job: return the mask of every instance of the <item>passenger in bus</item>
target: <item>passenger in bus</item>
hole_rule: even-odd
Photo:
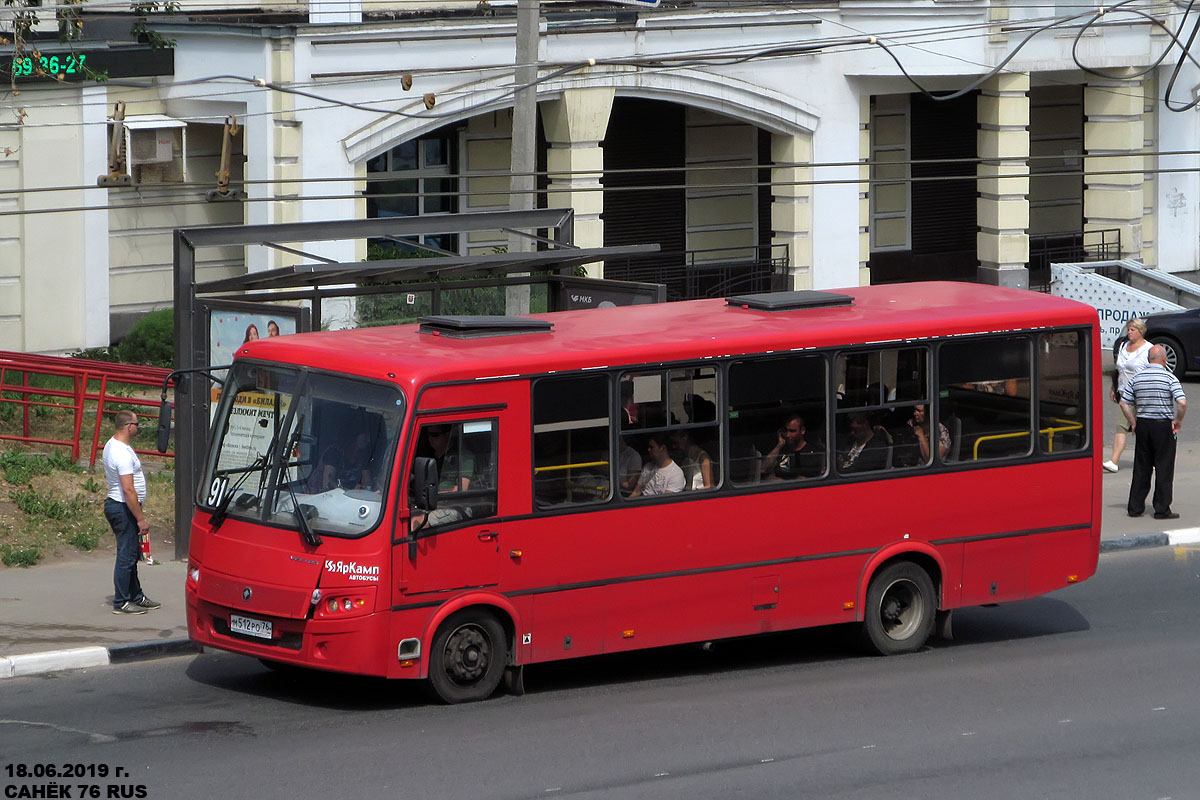
[[[716,422],[716,407],[714,403],[701,395],[693,394],[687,394],[684,398],[684,410],[688,415],[688,419],[690,423],[711,422]]]
[[[684,472],[685,480],[685,488],[693,490],[704,490],[714,488],[713,463],[708,453],[698,444],[691,439],[691,433],[686,429],[677,429],[670,434],[672,456]]]
[[[630,497],[649,496],[682,492],[685,486],[684,472],[671,458],[666,437],[663,433],[652,433],[647,438],[647,446],[650,462],[643,467],[638,482]]]
[[[927,404],[915,404],[913,408],[912,415],[904,427],[898,430],[893,440],[894,452],[893,465],[899,467],[916,466],[930,463],[932,454],[930,423]],[[945,461],[952,445],[949,431],[944,423],[938,422],[937,446],[938,460]]]
[[[888,457],[888,446],[883,435],[877,435],[870,419],[866,413],[857,412],[849,415],[850,440],[847,447],[838,454],[838,470],[843,473],[856,473],[886,469]]]
[[[619,440],[619,452],[618,457],[620,490],[622,495],[628,497],[637,485],[643,465],[641,456],[636,449],[629,444],[627,437],[621,436]]]
[[[792,415],[778,432],[778,444],[762,458],[760,470],[762,476],[768,480],[787,480],[817,477],[824,473],[824,454],[807,436],[803,417],[799,415]]]

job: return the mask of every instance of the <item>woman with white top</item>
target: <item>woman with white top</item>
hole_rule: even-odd
[[[1129,320],[1126,327],[1126,341],[1119,346],[1116,355],[1116,385],[1110,388],[1110,399],[1114,402],[1119,402],[1120,392],[1129,380],[1148,365],[1148,355],[1152,344],[1145,338],[1146,324],[1142,319],[1134,318]],[[1128,423],[1123,414],[1118,414],[1117,428],[1114,436],[1111,459],[1103,463],[1103,469],[1109,472],[1117,472],[1119,459],[1125,447],[1127,434],[1131,432]]]

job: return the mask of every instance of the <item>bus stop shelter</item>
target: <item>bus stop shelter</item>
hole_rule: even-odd
[[[206,373],[216,366],[211,332],[215,312],[265,309],[290,323],[290,332],[320,330],[323,326],[323,301],[332,298],[428,292],[432,314],[442,314],[442,296],[451,290],[540,285],[547,287],[547,311],[665,301],[664,285],[575,276],[578,266],[610,259],[656,252],[658,244],[578,249],[572,242],[574,212],[570,209],[539,209],[433,216],[186,228],[174,231],[175,370],[174,423],[176,463],[175,558],[186,559],[193,502],[207,446],[210,395]],[[204,282],[197,281],[197,251],[207,248],[260,246],[299,256],[307,263]],[[498,230],[517,234],[537,243],[533,252],[464,255],[445,252],[419,243],[422,236]],[[314,243],[359,239],[389,242],[433,255],[360,262],[338,262],[298,248]]]

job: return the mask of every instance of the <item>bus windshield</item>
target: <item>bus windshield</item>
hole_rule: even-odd
[[[214,443],[209,458],[200,505],[214,511],[217,521],[228,517],[295,529],[305,533],[355,537],[372,529],[380,520],[403,411],[403,399],[397,387],[288,367],[241,362],[232,368],[216,412]]]

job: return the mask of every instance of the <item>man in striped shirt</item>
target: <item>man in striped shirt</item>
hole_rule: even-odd
[[[1151,347],[1148,356],[1149,365],[1126,382],[1120,397],[1120,407],[1136,437],[1134,467],[1127,507],[1129,517],[1139,517],[1145,512],[1145,501],[1150,489],[1152,471],[1154,475],[1153,507],[1155,519],[1176,519],[1180,514],[1171,511],[1173,476],[1176,453],[1176,440],[1186,409],[1186,398],[1179,380],[1166,368],[1165,348],[1156,345]],[[1134,405],[1138,414],[1134,418]]]

